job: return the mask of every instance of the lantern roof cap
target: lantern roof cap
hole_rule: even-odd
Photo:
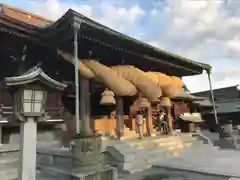
[[[32,83],[36,81],[39,81],[48,86],[54,89],[61,90],[61,91],[65,89],[68,86],[65,84],[55,80],[50,77],[38,66],[35,66],[26,72],[18,76],[8,77],[5,78],[5,84],[8,86],[17,86]]]

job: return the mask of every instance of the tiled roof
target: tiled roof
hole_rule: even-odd
[[[203,107],[212,107],[213,105],[213,103],[208,99],[210,98],[203,98],[203,100],[198,100],[193,102],[193,103]]]
[[[5,17],[14,19],[30,25],[41,27],[43,27],[52,24],[53,22],[49,20],[43,18],[34,14],[27,12],[24,11],[14,7],[9,6],[4,4],[0,4],[0,16],[5,16]]]
[[[221,114],[228,113],[240,112],[240,99],[237,99],[233,100],[229,100],[221,101],[217,101],[216,104],[218,106],[216,110],[218,111],[216,112]]]
[[[5,78],[5,82],[7,86],[14,86],[18,85],[31,83],[35,81],[40,81],[48,85],[53,88],[60,90],[63,90],[68,86],[64,84],[53,79],[46,74],[44,72],[42,69],[36,66],[34,67],[25,73],[19,76],[13,77],[7,77]]]

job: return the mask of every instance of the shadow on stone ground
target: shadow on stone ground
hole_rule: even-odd
[[[150,168],[150,169],[134,174],[125,178],[122,179],[127,180],[227,180],[231,177],[227,176],[219,176],[202,173],[186,171],[184,170],[177,170],[166,168]]]
[[[180,176],[175,176],[167,174],[163,174],[159,175],[149,175],[142,178],[141,180],[192,180],[187,177],[185,176],[178,177]]]

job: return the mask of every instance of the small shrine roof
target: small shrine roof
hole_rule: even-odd
[[[66,84],[59,82],[55,80],[50,77],[45,73],[44,72],[40,67],[34,66],[36,67],[34,67],[25,73],[24,73],[21,75],[13,77],[6,77],[5,80],[5,84],[8,86],[13,86],[18,85],[27,84],[31,83],[35,81],[39,81],[55,89],[62,90],[64,90],[67,86]]]
[[[182,120],[188,122],[192,122],[196,123],[203,122],[203,120],[200,113],[196,113],[190,114],[191,113],[188,114],[186,113],[177,117],[181,119],[179,120]]]

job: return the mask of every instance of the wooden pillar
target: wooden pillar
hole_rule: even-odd
[[[153,127],[152,116],[152,107],[151,106],[147,108],[147,114],[146,125],[148,137],[149,135],[150,137],[153,131]]]
[[[90,114],[90,106],[89,89],[89,79],[85,78],[81,76],[80,77],[80,121],[81,119],[80,133],[82,133],[84,135],[91,136],[93,134],[91,129]]]
[[[123,135],[123,126],[124,128],[122,119],[123,115],[123,105],[122,98],[120,97],[116,97],[116,134],[118,139],[122,139],[121,138]]]
[[[172,134],[173,130],[173,118],[171,114],[171,106],[165,106],[164,108],[165,110],[167,123],[168,127],[168,131],[170,135]]]

